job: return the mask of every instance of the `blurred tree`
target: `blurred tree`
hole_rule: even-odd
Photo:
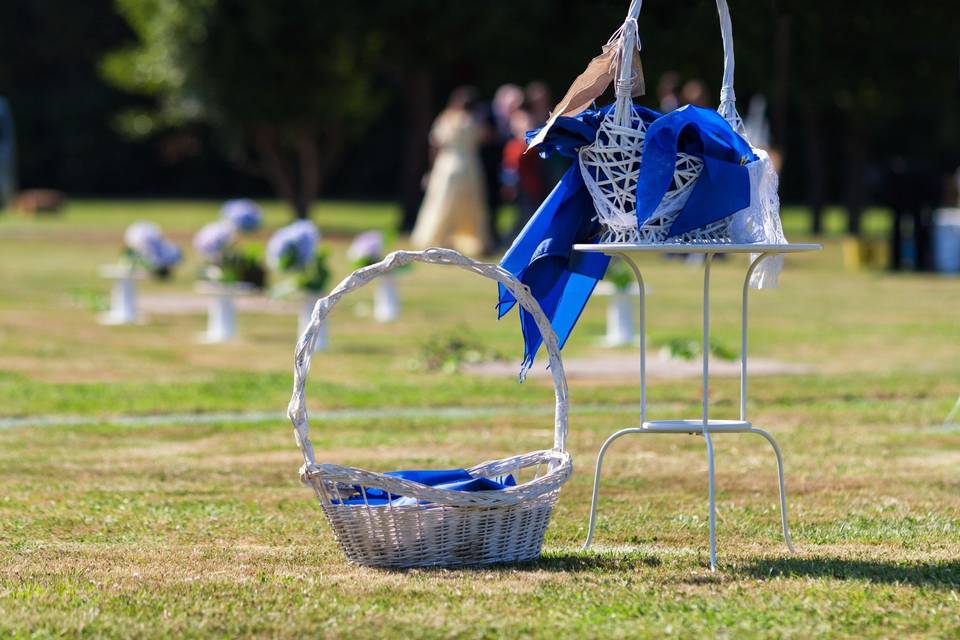
[[[20,185],[25,188],[46,187],[86,193],[107,190],[119,183],[138,184],[137,168],[148,153],[127,144],[112,132],[104,114],[120,106],[130,106],[133,101],[97,78],[96,63],[105,50],[122,42],[128,33],[123,21],[113,13],[112,0],[91,0],[80,3],[64,3],[57,0],[2,0],[0,4],[0,94],[8,99],[17,127],[17,160]]]
[[[119,123],[131,136],[145,136],[159,129],[205,121],[215,129],[233,162],[242,170],[264,177],[280,197],[288,201],[298,216],[304,218],[341,153],[346,139],[379,115],[384,102],[373,72],[380,45],[361,12],[346,3],[320,3],[313,0],[288,0],[265,3],[240,0],[117,0],[117,6],[140,41],[136,45],[111,53],[102,60],[102,72],[108,80],[127,90],[155,97],[155,108],[124,112]]]
[[[500,83],[545,80],[558,97],[621,22],[629,0],[488,0],[479,3],[442,0],[368,0],[361,5],[310,0],[241,1],[233,0],[0,0],[0,93],[9,99],[18,128],[20,177],[24,187],[49,186],[83,194],[190,195],[262,194],[264,176],[295,205],[317,189],[332,197],[401,198],[409,223],[418,211],[430,124],[453,86],[473,83],[487,99]],[[882,179],[894,157],[944,174],[960,164],[960,3],[925,0],[891,6],[871,0],[761,0],[731,0],[737,55],[737,94],[742,106],[757,92],[769,98],[774,144],[782,152],[781,193],[784,202],[846,203],[853,230],[864,203],[883,202]],[[722,58],[715,5],[712,0],[646,1],[639,21],[648,91],[641,103],[657,107],[654,86],[664,72],[675,71],[684,79],[703,78],[715,103]],[[132,41],[134,45],[103,60],[103,55]],[[136,139],[119,135],[116,122]]]
[[[856,235],[860,233],[860,214],[872,197],[882,196],[883,176],[892,160],[905,157],[924,165],[935,177],[952,170],[960,159],[960,75],[960,3],[927,1],[898,4],[893,11],[889,5],[868,0],[854,0],[815,7],[805,0],[778,0],[772,4],[778,20],[788,22],[790,36],[790,104],[802,114],[795,127],[804,140],[808,163],[806,175],[801,173],[814,214],[813,229],[820,231],[819,214],[824,202],[828,175],[837,175],[842,183],[833,188],[848,210],[847,232]]]

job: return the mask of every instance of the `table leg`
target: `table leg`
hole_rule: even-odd
[[[748,295],[750,287],[750,280],[756,268],[762,260],[772,254],[766,253],[761,253],[754,258],[749,266],[743,283],[741,309],[741,347],[740,370],[740,420],[747,421],[747,370],[748,358],[747,354],[748,344]]]
[[[711,436],[709,431],[705,430],[702,434],[705,440],[707,446],[708,464],[708,481],[709,487],[708,491],[709,511],[709,539],[710,567],[711,571],[716,571],[716,520],[715,497],[715,475],[714,452]]]
[[[617,254],[632,270],[638,283],[639,291],[639,320],[640,342],[640,360],[641,410],[640,421],[641,427],[646,420],[646,352],[645,283],[639,268],[630,256],[626,254]]]
[[[641,402],[640,421],[641,427],[646,419],[646,358],[645,283],[639,268],[630,256],[623,254],[617,254],[632,270],[638,283],[639,293],[640,367]],[[615,440],[630,433],[644,433],[642,428],[627,428],[612,434],[603,444],[598,454],[595,473],[590,515],[587,538],[583,546],[584,551],[591,545],[596,523],[596,512],[598,504],[599,488],[603,459],[607,449]]]
[[[709,356],[710,352],[709,337],[709,298],[710,276],[713,254],[707,253],[704,258],[703,302],[702,351],[702,417],[704,429],[706,429],[709,419]]]
[[[759,434],[768,441],[774,450],[777,462],[780,504],[782,527],[784,537],[787,547],[792,552],[796,552],[789,532],[788,523],[787,501],[786,497],[782,457],[780,449],[773,436],[764,430],[753,427],[749,432]]]
[[[710,352],[709,333],[709,294],[710,276],[713,254],[707,253],[704,257],[702,351],[702,404],[703,436],[707,445],[708,465],[709,539],[710,567],[711,571],[716,571],[716,521],[715,498],[715,467],[713,443],[708,427],[709,417],[709,358]]]
[[[625,435],[632,433],[642,433],[645,431],[641,428],[628,428],[619,431],[611,435],[603,444],[598,454],[596,465],[590,515],[587,538],[583,546],[584,550],[588,549],[591,544],[596,522],[596,515],[599,492],[600,479],[603,460],[607,449],[614,441]]]

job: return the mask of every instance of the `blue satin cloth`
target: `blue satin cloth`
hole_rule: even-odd
[[[648,127],[644,143],[637,185],[636,213],[639,225],[644,224],[658,206],[672,184],[677,155],[681,150],[704,160],[704,166],[691,191],[689,198],[669,230],[668,237],[672,237],[712,223],[748,206],[750,202],[750,186],[748,169],[745,165],[758,159],[747,142],[733,130],[727,121],[714,110],[688,105],[659,117]]]
[[[573,244],[597,241],[602,230],[596,219],[596,211],[581,174],[579,164],[574,162],[516,239],[499,264],[530,288],[558,336],[559,346],[563,347],[597,283],[605,274],[610,258],[604,255],[579,253],[572,250]],[[576,117],[559,117],[538,149],[545,158],[555,153],[575,160],[580,147],[591,144],[604,117],[614,106],[610,105],[598,110],[586,110]],[[521,379],[530,366],[542,343],[542,336],[532,316],[522,308],[519,312],[524,344],[524,356],[521,372]],[[503,317],[517,302],[506,288],[499,285],[498,317]],[[651,123],[659,114],[643,107],[634,107],[635,114]],[[537,134],[537,130],[527,133],[528,140]]]
[[[465,469],[452,469],[448,470],[406,470],[387,472],[383,474],[404,479],[435,488],[469,492],[502,490],[511,486],[516,486],[516,482],[512,474],[506,476],[500,481],[471,476]],[[394,506],[414,505],[418,503],[417,499],[388,493],[382,489],[372,488],[363,489],[359,486],[353,486],[356,494],[340,501],[334,500],[333,504],[381,506],[389,505]],[[364,490],[366,494],[366,501],[364,497]]]
[[[639,225],[648,219],[671,186],[678,152],[686,152],[704,159],[704,167],[687,201],[670,229],[671,237],[725,217],[749,204],[749,176],[746,164],[756,159],[749,146],[718,113],[709,109],[687,106],[665,115],[634,105],[634,114],[647,124],[637,187],[637,215]],[[604,277],[610,258],[601,254],[573,252],[573,244],[596,242],[602,231],[592,199],[585,185],[579,164],[575,161],[515,240],[499,264],[530,288],[558,336],[559,346],[563,347],[599,280]],[[539,147],[540,154],[546,157],[554,153],[576,160],[579,149],[594,142],[603,117],[613,108],[612,104],[597,110],[587,110],[576,116],[558,118]],[[524,348],[521,381],[532,363],[542,343],[542,336],[532,316],[521,308],[519,312]],[[517,302],[505,286],[499,285],[498,317],[502,318]],[[529,141],[539,131],[531,131],[526,135]]]

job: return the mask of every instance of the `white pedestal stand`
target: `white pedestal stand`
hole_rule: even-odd
[[[612,434],[602,445],[597,459],[588,533],[584,548],[588,548],[592,541],[596,523],[596,511],[603,458],[610,445],[619,438],[628,434],[695,434],[703,437],[706,444],[708,467],[708,488],[710,569],[716,570],[716,528],[714,455],[711,433],[753,433],[765,438],[771,445],[777,460],[782,528],[787,547],[794,551],[788,528],[787,508],[781,451],[772,435],[752,425],[747,418],[747,307],[750,278],[760,261],[771,255],[819,250],[822,245],[806,244],[768,245],[764,244],[686,244],[682,245],[660,244],[583,244],[573,246],[578,251],[603,253],[623,259],[632,269],[639,285],[640,299],[640,427],[627,427]],[[647,421],[646,412],[646,361],[644,284],[640,269],[631,257],[642,253],[681,253],[703,255],[704,273],[703,289],[702,386],[702,414],[699,419]],[[724,253],[755,254],[746,273],[742,293],[740,391],[740,420],[711,420],[709,413],[709,280],[713,255]]]
[[[209,297],[207,331],[200,336],[199,342],[206,344],[217,344],[231,341],[236,336],[236,312],[235,297],[242,295],[247,295],[255,289],[252,285],[241,283],[224,284],[213,282],[199,282],[196,287],[197,292]]]
[[[384,323],[388,323],[396,321],[399,317],[401,308],[398,289],[395,276],[390,273],[381,277],[374,287],[374,318],[377,322]]]
[[[633,344],[635,339],[634,326],[634,299],[639,297],[640,291],[636,285],[632,285],[625,290],[618,290],[610,282],[604,281],[597,284],[594,294],[608,297],[606,313],[606,333],[602,343],[607,347],[618,347]]]
[[[133,324],[138,321],[136,281],[143,278],[143,272],[130,266],[117,264],[118,265],[102,265],[99,270],[102,277],[113,281],[111,292],[111,303],[109,311],[99,316],[99,323],[106,325],[124,325]]]
[[[320,294],[307,292],[305,294],[299,315],[298,324],[298,334],[302,336],[310,322],[311,316],[316,303],[325,294]],[[326,319],[319,326],[313,352],[324,351],[328,348],[327,328]]]

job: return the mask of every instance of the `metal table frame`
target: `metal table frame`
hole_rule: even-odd
[[[702,436],[706,443],[708,465],[710,569],[716,570],[716,524],[714,454],[711,433],[754,433],[766,439],[772,447],[777,461],[782,528],[786,544],[791,552],[795,552],[789,532],[782,456],[779,446],[771,434],[752,425],[747,417],[748,319],[748,305],[749,281],[757,266],[767,257],[782,254],[814,251],[823,248],[818,244],[787,244],[783,245],[761,244],[577,244],[573,250],[601,253],[622,259],[631,267],[639,286],[640,374],[641,397],[640,426],[622,429],[609,436],[600,449],[597,458],[588,532],[584,550],[590,546],[594,533],[601,472],[604,455],[614,441],[627,434],[694,434]],[[632,256],[645,253],[704,254],[702,345],[702,414],[699,419],[648,421],[646,407],[646,364],[645,289],[642,274]],[[740,399],[740,420],[712,420],[709,415],[709,289],[712,258],[718,254],[748,254],[753,254],[743,282],[741,310]]]

